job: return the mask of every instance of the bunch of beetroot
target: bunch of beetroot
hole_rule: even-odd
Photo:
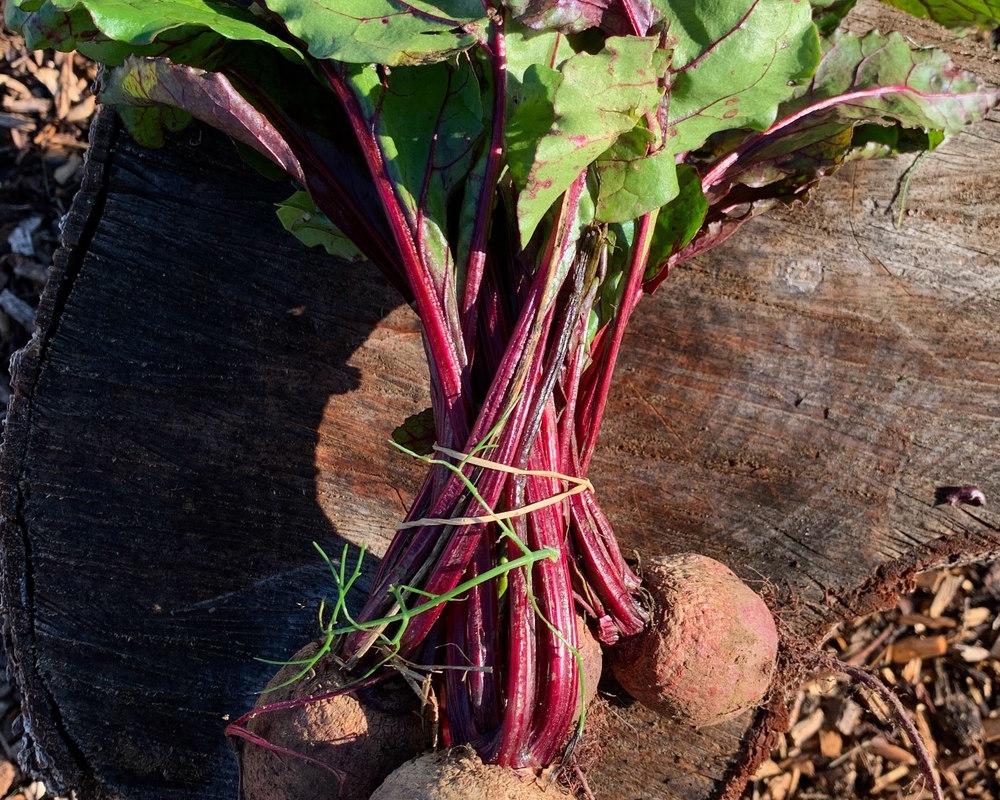
[[[837,28],[850,3],[747,0],[223,0],[210,4],[186,0],[129,5],[111,0],[21,0],[7,4],[6,20],[36,46],[75,48],[107,64],[101,100],[116,104],[137,136],[152,144],[192,115],[229,133],[287,173],[301,189],[280,211],[289,230],[339,256],[372,262],[405,294],[422,321],[432,401],[431,417],[406,421],[398,438],[430,464],[424,484],[383,560],[367,600],[346,626],[274,685],[308,671],[309,695],[328,694],[306,711],[301,680],[266,696],[272,709],[323,716],[334,698],[365,699],[371,685],[404,674],[439,712],[432,732],[443,745],[469,745],[482,762],[538,772],[563,757],[579,731],[582,686],[592,690],[597,673],[584,674],[581,652],[598,642],[620,648],[613,660],[621,683],[643,702],[701,725],[727,718],[758,701],[767,688],[778,640],[764,604],[720,564],[695,556],[649,567],[640,578],[626,563],[587,476],[625,327],[642,294],[658,286],[672,266],[710,248],[773,203],[793,203],[847,158],[929,149],[985,113],[998,97],[935,51],[912,48],[899,36],[845,34]],[[295,751],[311,741],[304,716],[287,739],[259,714],[252,727],[266,757]],[[349,768],[313,742],[300,761],[339,773]],[[368,752],[350,759],[380,766],[359,784],[365,793],[387,767]],[[253,796],[277,796],[272,785]],[[734,653],[747,659],[733,672]]]

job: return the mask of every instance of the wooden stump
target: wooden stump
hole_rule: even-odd
[[[277,225],[272,208],[289,190],[246,169],[229,143],[209,131],[191,128],[160,152],[138,149],[106,118],[96,127],[87,176],[39,314],[39,330],[18,364],[2,459],[2,598],[10,663],[24,698],[30,765],[56,789],[74,787],[86,798],[235,798],[238,765],[222,734],[227,719],[247,709],[274,669],[256,658],[285,659],[314,634],[316,606],[331,587],[311,542],[338,556],[344,542],[381,553],[422,472],[384,444],[399,421],[428,405],[417,321],[375,271],[302,249]],[[1000,378],[1000,188],[981,166],[1000,162],[1000,129],[994,117],[924,161],[912,178],[901,228],[893,225],[905,162],[846,167],[807,207],[756,222],[708,257],[679,269],[641,308],[632,326],[591,477],[628,553],[703,552],[728,564],[766,596],[777,614],[787,652],[776,693],[764,709],[720,727],[695,732],[671,725],[626,702],[605,715],[604,756],[588,778],[599,797],[691,799],[736,796],[782,721],[784,695],[797,677],[794,648],[817,646],[839,620],[891,604],[922,568],[1000,553],[995,507],[940,505],[941,488],[975,482],[990,499],[1000,496],[995,470]]]

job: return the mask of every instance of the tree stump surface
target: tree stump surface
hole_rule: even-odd
[[[421,469],[385,444],[394,426],[429,403],[417,320],[374,270],[303,249],[279,227],[272,208],[289,190],[250,171],[227,140],[194,127],[157,152],[137,148],[106,114],[94,129],[85,185],[74,205],[32,342],[20,355],[0,466],[2,599],[9,665],[24,699],[30,766],[56,790],[75,787],[83,798],[145,800],[237,797],[238,761],[222,735],[227,720],[246,710],[275,668],[254,659],[285,659],[316,633],[316,604],[333,590],[311,542],[337,557],[344,543],[370,547],[369,571],[420,482]],[[767,750],[799,671],[794,652],[819,645],[838,621],[893,604],[921,569],[1000,554],[996,506],[943,505],[945,487],[976,483],[990,501],[1000,496],[996,464],[1000,425],[1000,187],[985,166],[1000,163],[1000,118],[994,116],[926,158],[912,174],[899,228],[895,227],[907,161],[849,165],[817,192],[810,205],[757,220],[708,256],[680,268],[639,309],[628,337],[591,477],[627,553],[703,552],[728,564],[767,598],[779,621],[785,650],[774,694],[760,710],[720,727],[694,731],[612,698],[597,727],[605,752],[587,778],[598,797],[682,800],[734,797]]]

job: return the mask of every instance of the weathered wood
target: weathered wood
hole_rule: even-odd
[[[229,144],[209,132],[184,134],[163,152],[144,151],[105,130],[110,139],[94,143],[85,190],[39,316],[39,332],[20,360],[2,457],[2,601],[8,610],[7,645],[25,700],[35,768],[55,784],[75,786],[88,798],[233,798],[237,766],[221,735],[225,717],[245,710],[272,670],[254,657],[284,658],[311,636],[317,599],[330,591],[311,544],[367,543],[377,556],[420,479],[420,469],[383,444],[396,423],[427,405],[417,321],[382,280],[366,268],[339,264],[297,246],[277,225],[270,205],[288,192],[244,168]],[[626,347],[591,477],[626,549],[647,553],[696,550],[723,560],[760,588],[776,610],[788,650],[782,680],[795,678],[794,647],[817,645],[836,621],[890,603],[920,568],[1000,553],[995,507],[940,505],[938,488],[976,482],[990,500],[1000,495],[994,466],[999,425],[1000,187],[981,169],[1000,160],[1000,126],[994,117],[924,160],[911,178],[901,229],[893,226],[906,162],[849,166],[817,193],[812,205],[753,222],[730,243],[679,270],[641,306]],[[782,712],[780,687],[769,709],[717,729],[687,732],[625,703],[610,708],[599,726],[606,752],[588,778],[600,797],[693,799],[735,794]]]
[[[272,204],[289,192],[246,169],[227,140],[194,131],[165,151],[142,151],[103,124],[91,153],[87,184],[75,208],[72,248],[62,253],[39,316],[41,331],[22,356],[6,434],[3,561],[5,606],[13,609],[7,636],[17,682],[23,690],[36,767],[54,783],[80,789],[85,797],[235,797],[235,762],[221,734],[226,716],[244,711],[273,669],[255,658],[286,658],[314,633],[316,601],[330,590],[312,541],[339,555],[339,531],[316,499],[340,507],[328,487],[348,496],[352,487],[325,475],[317,460],[319,430],[325,449],[360,453],[350,479],[366,482],[365,448],[382,452],[390,412],[418,407],[422,370],[418,348],[367,374],[349,360],[366,339],[390,336],[398,297],[370,271],[338,266],[299,246],[276,226]],[[406,463],[385,457],[373,487],[385,506],[372,521],[361,506],[342,524],[358,540],[399,508],[390,486],[413,482]],[[341,395],[362,397],[347,414],[328,412]]]

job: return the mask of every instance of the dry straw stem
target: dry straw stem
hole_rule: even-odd
[[[545,499],[519,508],[501,512],[492,512],[479,516],[470,516],[447,518],[431,518],[427,517],[400,523],[395,527],[399,530],[434,525],[468,526],[492,522],[500,522],[527,515],[543,508],[560,503],[570,497],[585,491],[595,492],[590,479],[567,475],[553,471],[524,469],[511,466],[470,454],[466,454],[434,444],[433,450],[457,460],[460,467],[467,464],[510,474],[522,476],[548,478],[571,484],[570,488]],[[439,463],[450,465],[437,459],[428,459],[432,463]]]

